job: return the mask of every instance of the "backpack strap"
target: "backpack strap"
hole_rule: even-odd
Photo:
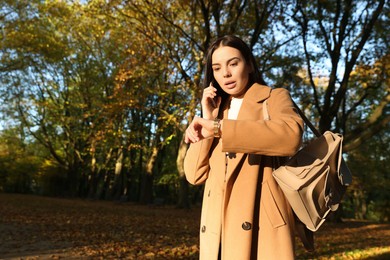
[[[266,120],[270,120],[270,117],[268,111],[268,107],[267,98],[263,103],[263,119]]]
[[[309,120],[302,111],[296,103],[292,100],[294,106],[297,110],[298,114],[299,114],[306,124],[312,131],[317,137],[323,136],[322,135],[319,130],[315,128],[315,127]],[[265,99],[263,103],[263,116],[264,120],[270,120],[270,116],[268,112],[268,105],[267,100],[269,99]]]
[[[292,101],[294,105],[297,110],[297,111],[308,127],[311,129],[314,134],[318,137],[322,136],[321,132],[317,129],[315,127],[309,120],[302,111],[296,103],[292,100]]]

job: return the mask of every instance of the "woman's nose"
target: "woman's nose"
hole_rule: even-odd
[[[223,77],[226,77],[224,78],[229,77],[231,76],[230,70],[229,70],[227,66],[224,70]]]

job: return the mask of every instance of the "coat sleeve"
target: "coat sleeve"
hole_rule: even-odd
[[[204,183],[207,179],[210,168],[209,163],[210,150],[213,142],[213,138],[209,139],[205,139],[201,141],[196,143],[192,143],[187,151],[184,161],[184,169],[187,181],[192,184],[197,185]]]
[[[271,91],[271,95],[268,99],[268,109],[271,120],[230,120],[224,119],[222,130],[222,152],[246,153],[259,154],[270,156],[291,156],[296,153],[301,144],[303,129],[303,121],[297,112],[293,104],[289,92],[285,89],[279,88]]]

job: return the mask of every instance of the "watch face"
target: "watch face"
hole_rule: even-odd
[[[216,118],[214,121],[214,137],[219,138],[220,136],[220,119]]]

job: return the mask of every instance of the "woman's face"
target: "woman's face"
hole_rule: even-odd
[[[243,96],[246,92],[249,78],[249,74],[251,70],[250,66],[246,62],[240,51],[238,49],[226,46],[221,46],[216,49],[212,55],[212,65],[213,73],[214,77],[217,82],[226,93],[234,97],[238,98]]]

